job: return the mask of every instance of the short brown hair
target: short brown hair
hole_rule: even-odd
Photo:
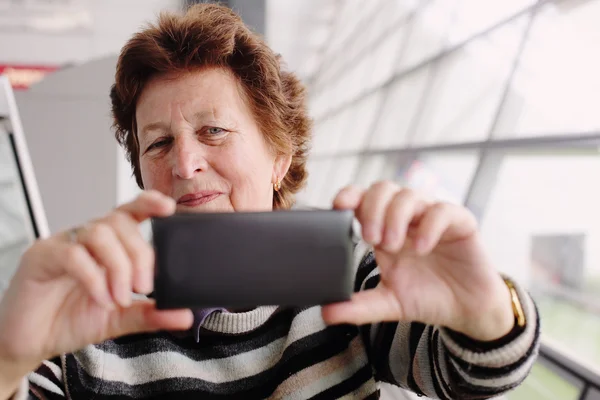
[[[213,4],[199,4],[189,8],[184,14],[162,13],[156,24],[151,24],[133,36],[122,49],[118,60],[114,84],[111,90],[112,110],[116,139],[124,147],[138,185],[143,188],[140,168],[135,116],[137,102],[146,83],[154,76],[170,73],[184,72],[206,67],[218,67],[230,70],[240,82],[256,121],[268,144],[278,154],[292,154],[291,167],[281,183],[281,189],[274,194],[273,208],[290,208],[294,202],[294,194],[303,187],[307,178],[306,163],[310,140],[311,122],[306,107],[304,87],[295,75],[282,69],[279,56],[274,53],[259,36],[247,28],[238,15],[226,7]]]

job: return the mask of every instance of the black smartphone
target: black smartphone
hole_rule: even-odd
[[[156,254],[154,298],[158,309],[215,307],[244,308],[265,305],[294,306],[320,305],[349,299],[352,293],[354,280],[352,231],[353,213],[349,211],[325,210],[288,210],[268,212],[213,213],[178,214],[152,220],[153,244]]]

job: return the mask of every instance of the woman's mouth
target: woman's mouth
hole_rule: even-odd
[[[205,204],[210,202],[220,196],[222,193],[214,191],[202,191],[200,192],[190,193],[185,195],[181,197],[177,200],[177,204],[187,207],[193,207]]]

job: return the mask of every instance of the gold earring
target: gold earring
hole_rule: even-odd
[[[281,182],[279,181],[273,184],[273,186],[274,189],[277,193],[281,188]]]

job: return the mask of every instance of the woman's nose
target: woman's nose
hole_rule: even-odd
[[[181,179],[191,179],[198,173],[206,169],[206,160],[204,156],[204,152],[202,146],[195,138],[180,137],[175,139],[173,153],[174,160],[173,165],[173,175]]]

